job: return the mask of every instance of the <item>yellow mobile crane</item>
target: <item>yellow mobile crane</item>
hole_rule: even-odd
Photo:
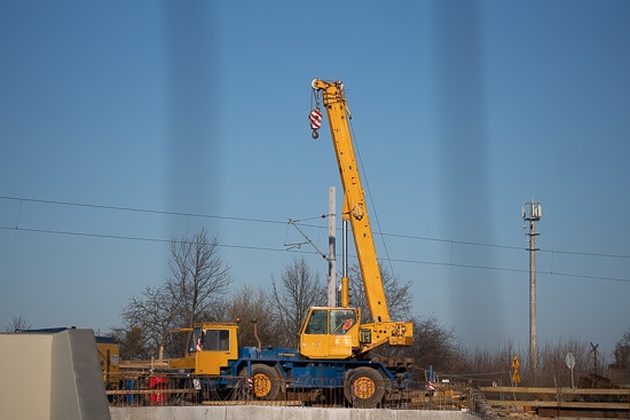
[[[183,357],[169,359],[167,369],[154,369],[151,377],[137,376],[138,386],[150,386],[165,382],[167,373],[175,388],[193,389],[205,400],[230,396],[245,383],[250,384],[251,394],[255,399],[274,400],[286,396],[289,392],[315,394],[319,391],[326,395],[342,395],[354,407],[369,408],[379,406],[387,394],[408,388],[409,376],[404,363],[390,365],[365,357],[368,351],[388,343],[393,346],[408,346],[412,344],[413,330],[412,322],[391,321],[379,268],[362,187],[357,166],[348,123],[348,112],[342,83],[315,80],[311,83],[316,95],[321,95],[327,113],[344,191],[344,218],[350,221],[372,322],[361,323],[360,308],[350,307],[348,300],[348,279],[346,275],[342,278],[341,307],[311,307],[300,330],[299,351],[281,347],[239,347],[238,342],[238,325],[229,323],[201,323],[189,328],[178,330],[189,335]],[[311,114],[314,137],[321,123],[322,113],[317,108]]]
[[[350,220],[361,274],[372,322],[362,324],[359,309],[349,307],[348,298],[348,279],[344,272],[341,291],[341,308],[317,307],[310,308],[300,333],[300,353],[306,357],[316,359],[334,359],[355,357],[363,355],[368,351],[387,343],[393,346],[411,346],[413,339],[413,324],[409,322],[391,321],[378,262],[363,189],[360,177],[348,121],[349,115],[342,82],[315,79],[311,82],[318,105],[320,96],[326,110],[344,193],[344,205],[343,216],[344,220]],[[317,130],[320,126],[322,116],[318,106],[311,114],[311,126],[314,138],[318,137]]]

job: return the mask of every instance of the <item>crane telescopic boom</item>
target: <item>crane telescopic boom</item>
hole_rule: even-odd
[[[302,355],[319,358],[349,357],[363,354],[370,350],[386,343],[397,346],[408,346],[412,344],[413,336],[413,326],[411,322],[391,321],[369,219],[364,190],[361,182],[348,121],[349,115],[342,81],[326,81],[315,79],[312,84],[316,99],[321,95],[329,124],[344,193],[344,206],[343,217],[350,220],[368,308],[371,316],[371,323],[361,324],[359,308],[347,308],[347,278],[342,278],[342,308],[311,308],[302,328],[300,336],[300,347]],[[311,126],[314,138],[318,137],[317,133],[321,120],[321,112],[318,108],[311,113]],[[350,326],[340,334],[337,319],[347,317],[345,326]],[[318,318],[321,323],[326,322],[326,329],[317,325]],[[349,319],[351,310],[354,318]]]
[[[351,222],[353,238],[355,243],[359,265],[364,285],[367,304],[374,322],[390,322],[390,316],[379,267],[364,193],[357,163],[348,121],[348,111],[342,82],[327,82],[316,79],[311,83],[314,89],[322,91],[323,95],[323,101],[327,114],[341,178],[344,195],[346,215]]]

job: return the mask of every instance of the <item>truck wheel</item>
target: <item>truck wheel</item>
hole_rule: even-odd
[[[360,408],[374,408],[381,402],[385,393],[385,385],[382,375],[375,369],[368,367],[358,367],[350,372],[347,376],[344,385],[344,393],[347,400],[353,407]]]
[[[273,367],[263,364],[255,364],[251,366],[251,379],[252,393],[254,398],[262,400],[274,400],[278,397],[280,390],[281,380],[277,372]],[[247,372],[245,369],[243,375],[243,377]]]

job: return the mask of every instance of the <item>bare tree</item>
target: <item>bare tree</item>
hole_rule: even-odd
[[[112,329],[111,334],[115,341],[120,344],[120,357],[125,360],[137,360],[148,359],[150,356],[149,350],[143,332],[140,327],[136,326],[129,329],[119,328]]]
[[[406,348],[384,346],[373,352],[373,355],[388,357],[398,356],[411,357],[417,367],[426,368],[430,365],[436,370],[445,371],[455,370],[463,364],[462,349],[452,328],[450,329],[441,324],[435,317],[420,318],[411,316],[412,298],[410,281],[403,282],[384,265],[380,265],[381,276],[391,318],[403,321],[412,320],[414,327],[414,341],[412,347]],[[350,268],[349,273],[351,285],[352,305],[360,307],[362,312],[362,323],[371,320],[365,292],[359,267],[355,264]],[[417,376],[416,380],[425,380]]]
[[[214,306],[214,310],[210,318],[217,321],[224,321],[239,322],[239,346],[257,346],[258,342],[254,334],[254,321],[256,324],[256,330],[262,346],[271,346],[279,344],[275,318],[272,303],[269,296],[264,289],[255,289],[249,285],[245,285],[231,294],[230,298],[218,305]]]
[[[208,239],[207,230],[203,229],[191,237],[171,241],[171,275],[163,282],[156,286],[148,286],[140,296],[132,296],[122,313],[125,326],[122,330],[130,331],[136,326],[146,343],[146,348],[156,352],[159,347],[166,344],[170,330],[175,328],[190,327],[201,321],[204,314],[226,293],[231,282],[230,268],[218,255],[218,238]]]
[[[569,351],[575,356],[574,376],[576,381],[583,377],[587,377],[590,373],[593,365],[591,360],[589,341],[578,338],[570,337],[566,339],[559,340],[555,343],[544,343],[539,353],[539,357],[538,368],[536,372],[532,372],[528,369],[523,372],[523,382],[535,386],[570,386],[570,372],[566,365],[566,356]]]
[[[381,276],[391,318],[395,320],[407,320],[410,316],[412,296],[410,290],[411,286],[409,281],[402,283],[395,274],[380,266]],[[359,267],[355,264],[349,270],[349,274],[352,298],[351,305],[360,307],[362,315],[362,322],[368,322],[370,316],[365,292]]]
[[[422,368],[427,368],[431,365],[436,371],[447,372],[453,372],[461,367],[461,349],[453,329],[449,329],[442,324],[434,317],[431,316],[426,318],[418,318],[413,320],[414,324],[414,341],[410,356],[414,358],[415,365]]]
[[[12,333],[30,329],[31,325],[21,316],[17,316],[13,315],[10,324],[4,326],[4,331],[7,332]]]
[[[132,296],[123,311],[122,316],[126,326],[123,330],[128,332],[136,328],[135,335],[140,335],[145,345],[145,349],[144,353],[148,353],[151,348],[154,352],[166,343],[170,330],[179,326],[176,321],[178,317],[178,310],[181,303],[175,299],[168,290],[167,284],[162,284],[157,286],[147,286],[142,294],[138,296]]]
[[[613,362],[610,366],[612,380],[618,383],[630,383],[630,328],[628,328],[620,340],[616,343],[615,348],[612,354]]]
[[[611,368],[618,369],[630,369],[630,327],[624,333],[623,337],[616,343],[615,348],[612,355],[614,359],[612,365],[611,363]]]
[[[313,272],[302,257],[285,266],[278,284],[272,277],[272,299],[278,324],[286,334],[279,338],[282,345],[296,346],[300,328],[309,307],[324,304],[325,300],[325,291],[318,274]]]
[[[172,300],[179,303],[177,313],[179,325],[191,327],[197,322],[201,321],[201,314],[207,312],[211,305],[217,302],[218,298],[226,293],[231,283],[230,268],[217,254],[219,243],[217,238],[208,239],[205,227],[189,240],[185,238],[171,243],[171,276],[166,284]]]
[[[535,371],[531,369],[526,358],[528,349],[518,349],[509,341],[495,351],[483,350],[477,350],[467,353],[465,363],[461,371],[468,373],[467,378],[485,386],[495,381],[500,385],[511,385],[512,361],[514,356],[519,356],[521,363],[519,371],[520,375],[520,385],[529,386],[571,386],[570,372],[565,363],[567,353],[571,352],[575,357],[575,366],[574,371],[576,384],[581,378],[587,378],[592,368],[592,360],[589,355],[589,345],[587,341],[576,338],[561,339],[554,343],[544,343],[539,353],[538,367]]]

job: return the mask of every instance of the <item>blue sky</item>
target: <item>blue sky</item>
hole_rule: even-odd
[[[128,297],[163,280],[168,273],[168,245],[162,242],[71,235],[67,233],[167,239],[207,226],[226,246],[220,254],[231,265],[236,287],[245,284],[266,287],[297,254],[241,247],[282,249],[285,242],[299,240],[298,232],[280,224],[140,213],[7,199],[13,197],[281,221],[317,216],[327,211],[327,187],[340,184],[328,131],[312,142],[306,118],[310,105],[310,82],[314,77],[345,81],[354,130],[382,231],[417,238],[386,237],[387,250],[399,277],[412,283],[415,315],[437,317],[468,345],[489,349],[508,340],[525,346],[528,336],[528,262],[519,206],[533,197],[542,202],[544,214],[537,243],[545,252],[538,254],[538,329],[542,343],[575,336],[598,343],[608,350],[630,325],[630,246],[629,147],[630,111],[630,4],[622,1],[492,2],[321,2],[316,5],[296,2],[1,2],[0,13],[0,197],[0,324],[6,325],[15,314],[37,326],[76,325],[104,330],[119,323],[119,314]],[[305,254],[307,261],[324,276],[327,268],[320,256]],[[308,235],[325,249],[325,229],[306,228]],[[524,249],[467,245],[462,242],[508,245]],[[623,256],[574,255],[565,251]],[[379,255],[386,256],[382,241],[377,241]]]

